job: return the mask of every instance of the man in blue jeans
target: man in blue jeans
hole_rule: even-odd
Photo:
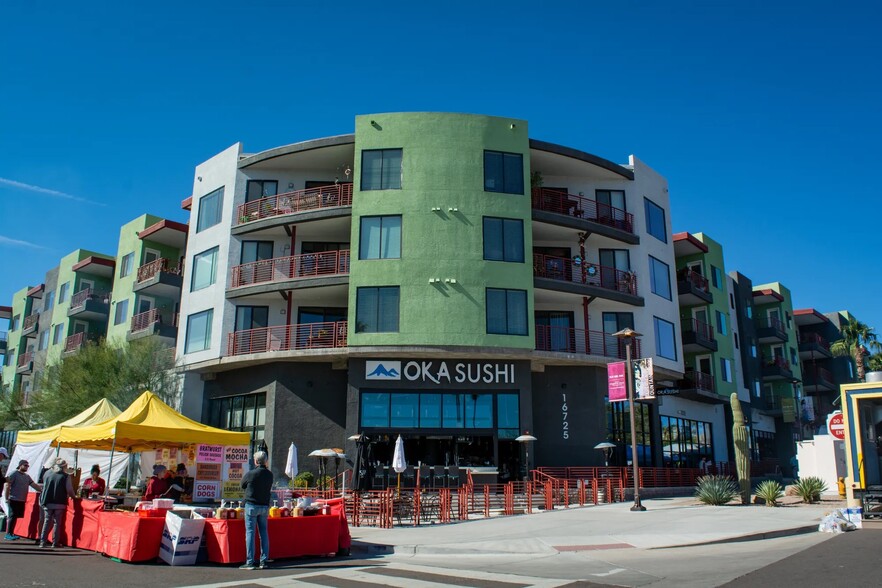
[[[239,568],[249,570],[266,569],[269,556],[269,539],[267,525],[271,496],[271,490],[274,477],[272,473],[267,467],[267,453],[258,450],[253,457],[256,467],[244,475],[240,486],[244,489],[245,511],[246,545],[247,561]],[[255,559],[254,548],[254,529],[256,523],[260,535],[261,553],[259,560]]]

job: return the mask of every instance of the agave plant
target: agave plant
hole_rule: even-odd
[[[827,486],[822,478],[811,476],[798,479],[795,486],[797,495],[801,497],[803,502],[811,504],[820,500],[821,494],[827,490]]]
[[[777,501],[783,496],[783,490],[780,484],[774,480],[767,480],[760,483],[757,487],[755,492],[758,497],[764,500],[766,506],[774,507],[778,505]]]
[[[698,478],[696,492],[695,496],[703,503],[711,505],[721,505],[726,504],[731,501],[741,493],[738,484],[728,476],[716,475],[706,475]]]

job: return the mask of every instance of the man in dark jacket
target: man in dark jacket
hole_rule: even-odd
[[[245,509],[246,544],[247,561],[239,569],[266,569],[269,556],[269,540],[267,525],[271,496],[271,491],[274,477],[272,473],[267,467],[267,453],[259,451],[254,454],[253,459],[256,467],[243,476],[240,486],[244,489]],[[261,553],[259,561],[255,559],[254,548],[254,529],[256,523],[260,537]]]
[[[60,537],[66,516],[66,511],[68,503],[68,498],[75,498],[76,496],[70,477],[67,471],[67,462],[61,458],[57,458],[50,473],[46,474],[40,499],[40,503],[45,513],[45,519],[40,538],[40,547],[48,547],[48,538],[50,530],[55,527],[53,536],[52,547],[56,548],[60,546]]]

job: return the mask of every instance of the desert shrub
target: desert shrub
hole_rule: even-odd
[[[696,492],[695,496],[703,503],[711,505],[722,505],[731,501],[741,493],[738,484],[728,476],[714,475],[708,475],[698,478]]]
[[[777,502],[783,495],[783,489],[777,481],[773,480],[765,480],[758,485],[755,492],[758,497],[764,500],[766,505],[771,507],[778,506]]]
[[[801,497],[803,502],[811,504],[820,500],[821,494],[827,490],[827,485],[822,479],[818,477],[812,476],[798,479],[795,485],[797,495]]]
[[[307,488],[315,482],[315,477],[310,471],[305,471],[300,473],[291,481],[290,485],[294,488]]]

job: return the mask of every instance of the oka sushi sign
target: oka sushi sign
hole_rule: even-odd
[[[478,362],[408,361],[402,366],[402,361],[378,360],[365,360],[365,380],[386,380],[419,382],[439,384],[460,383],[478,383],[515,385],[515,363]]]

